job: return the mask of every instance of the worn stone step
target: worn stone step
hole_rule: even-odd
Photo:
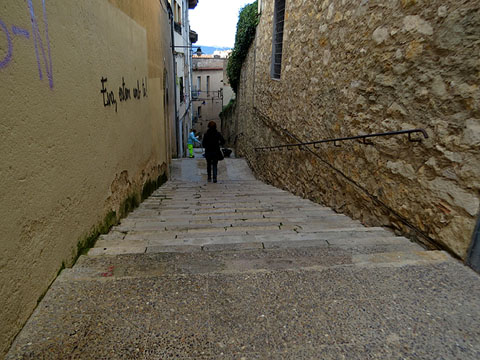
[[[328,229],[306,232],[299,232],[288,226],[283,227],[273,226],[268,227],[264,226],[252,227],[247,226],[245,227],[236,227],[226,231],[221,228],[210,231],[206,229],[200,231],[180,232],[176,233],[172,232],[146,231],[131,231],[125,234],[124,240],[142,240],[157,241],[194,239],[201,237],[222,237],[252,235],[257,235],[262,236],[266,239],[270,238],[275,239],[291,239],[308,240],[320,238],[325,239],[334,239],[340,237],[362,238],[363,237],[391,237],[391,233],[381,228],[349,228]]]
[[[282,216],[282,212],[278,210],[278,208],[262,206],[263,207],[238,207],[224,208],[211,207],[199,210],[194,208],[170,210],[160,209],[154,213],[143,214],[139,212],[129,217],[129,221],[158,221],[160,218],[162,221],[175,220],[181,218],[203,217],[212,215],[217,216],[227,216],[232,215],[238,218],[238,214],[245,214],[251,217],[257,216],[262,217],[264,215],[287,218],[291,217],[298,218],[322,218],[328,216],[335,216],[349,218],[343,215],[338,214],[330,210],[319,208],[306,212],[301,208],[294,208],[286,209],[283,213],[286,216]]]
[[[144,247],[146,248],[149,244],[148,240],[125,240],[121,241],[111,240],[98,240],[93,248],[112,248],[117,246],[120,247]]]
[[[388,238],[373,238],[341,239],[344,241],[335,241],[322,239],[302,240],[288,240],[266,241],[263,242],[265,249],[276,249],[296,247],[303,247],[326,246],[332,248],[337,248],[352,252],[363,252],[367,253],[380,252],[388,252],[387,249],[393,251],[426,251],[421,246],[406,239],[401,237],[392,237]],[[257,240],[261,240],[260,236]]]
[[[155,216],[145,217],[137,217],[131,216],[121,221],[120,225],[129,225],[137,223],[154,222],[162,222],[189,221],[193,219],[201,220],[216,219],[220,220],[225,219],[242,219],[251,220],[264,218],[287,219],[294,219],[297,221],[307,221],[313,219],[326,219],[330,221],[339,220],[344,220],[359,223],[357,220],[353,220],[345,215],[336,213],[330,210],[323,210],[306,213],[297,210],[293,211],[285,212],[283,217],[278,211],[274,212],[273,210],[264,212],[258,211],[240,212],[236,211],[222,212],[195,214],[158,215],[156,212]]]
[[[392,244],[401,244],[406,246],[413,244],[420,250],[420,246],[403,237],[378,237],[378,234],[368,234],[368,236],[359,237],[358,234],[355,236],[348,236],[348,234],[323,234],[315,236],[304,237],[292,234],[279,233],[278,235],[268,235],[260,234],[229,236],[219,236],[201,237],[177,239],[168,239],[160,241],[156,240],[147,241],[147,246],[154,245],[171,245],[175,244],[192,245],[198,245],[224,243],[253,242],[261,242],[265,244],[277,244],[284,242],[297,246],[302,246],[302,243],[313,243],[319,245],[340,246],[345,248],[349,247],[366,246],[376,246]],[[267,247],[273,247],[276,245],[264,245]],[[113,241],[111,245],[116,244]]]
[[[242,272],[248,273],[253,270],[280,270],[332,268],[347,267],[393,267],[432,264],[438,264],[449,260],[448,254],[442,251],[420,251],[413,248],[403,251],[388,251],[372,253],[350,252],[338,247],[318,246],[290,247],[274,248],[270,249],[262,247],[261,243],[252,242],[233,244],[212,244],[204,246],[168,246],[152,248],[145,253],[127,254],[118,253],[113,256],[81,256],[74,269],[64,269],[58,281],[66,281],[92,279],[105,280],[126,277],[130,278],[135,277],[167,276],[175,274],[204,274]]]
[[[277,213],[281,213],[279,208],[288,213],[297,211],[302,212],[315,212],[319,213],[324,212],[331,212],[318,206],[305,206],[292,203],[291,205],[285,205],[280,207],[271,205],[267,205],[259,203],[254,206],[244,206],[241,204],[237,205],[233,203],[229,206],[222,207],[218,206],[206,206],[202,207],[192,206],[177,207],[173,208],[169,207],[158,207],[158,213],[163,216],[171,215],[194,214],[202,215],[212,213],[219,213],[226,212],[224,213],[239,212],[250,212],[254,211],[259,212],[265,212],[274,211]]]
[[[108,234],[100,236],[100,240],[125,241],[147,240],[150,241],[171,241],[176,240],[181,241],[213,236],[216,237],[227,237],[238,236],[257,235],[264,241],[293,240],[310,240],[319,239],[343,241],[346,238],[387,237],[392,236],[392,233],[382,228],[377,228],[373,227],[369,228],[359,227],[344,227],[325,229],[319,229],[300,232],[297,226],[276,226],[266,227],[262,222],[260,226],[254,227],[249,226],[241,227],[232,227],[228,232],[222,227],[213,231],[209,231],[208,227],[199,231],[194,230],[181,232],[157,231],[148,230],[140,231],[133,231],[124,232],[112,231]]]
[[[327,228],[344,228],[348,226],[353,227],[362,227],[361,223],[353,221],[349,218],[343,217],[312,219],[301,218],[297,219],[292,218],[288,219],[277,217],[253,217],[247,218],[240,216],[233,218],[226,216],[218,217],[208,216],[201,219],[193,219],[186,218],[182,221],[147,221],[135,222],[128,224],[122,224],[111,229],[118,232],[139,231],[168,231],[181,232],[189,230],[187,229],[204,228],[234,227],[240,225],[253,226],[265,224],[270,225],[285,226],[289,225],[298,227],[302,229],[309,229],[316,228],[320,230]]]
[[[209,228],[192,228],[182,232],[160,231],[131,231],[126,234],[124,239],[129,240],[139,240],[143,239],[152,240],[156,239],[162,241],[168,239],[181,239],[202,236],[224,236],[239,235],[258,234],[262,234],[274,231],[281,231],[281,227],[277,225],[267,225],[263,224],[258,226],[244,226]]]
[[[311,202],[307,199],[300,198],[287,193],[281,194],[265,194],[262,192],[257,194],[253,193],[246,195],[245,194],[249,189],[243,189],[241,193],[236,194],[220,193],[207,194],[201,191],[200,192],[187,194],[183,192],[179,192],[178,194],[171,194],[146,198],[140,205],[142,208],[150,205],[164,204],[179,205],[186,203],[198,203],[207,204],[215,202],[220,204],[229,202],[233,200],[237,202],[257,202],[261,201],[275,203],[290,203],[294,202],[300,204],[310,204]]]
[[[352,237],[327,239],[319,237],[308,239],[293,236],[285,237],[287,236],[268,237],[260,235],[250,235],[248,236],[210,237],[206,237],[190,239],[165,239],[161,241],[133,240],[124,240],[119,242],[118,240],[101,240],[96,245],[89,253],[88,255],[138,253],[149,252],[148,248],[168,247],[183,246],[226,245],[245,243],[258,243],[262,244],[263,248],[269,249],[297,247],[325,246],[343,248],[345,251],[370,253],[375,252],[385,252],[390,249],[396,251],[413,249],[419,251],[423,250],[418,244],[414,243],[403,237],[370,237],[358,238]]]
[[[384,258],[396,260],[391,263],[372,261],[356,261],[347,255],[330,253],[323,249],[285,249],[274,251],[171,253],[86,257],[81,257],[74,269],[62,271],[13,345],[6,359],[72,358],[72,349],[80,349],[78,356],[82,358],[141,358],[153,358],[136,351],[143,346],[163,358],[165,352],[185,354],[183,345],[209,350],[206,357],[196,355],[192,358],[237,358],[237,352],[228,357],[225,346],[234,343],[240,355],[249,358],[251,353],[241,348],[249,345],[258,337],[264,337],[297,352],[286,353],[264,341],[260,345],[271,347],[254,358],[290,359],[359,358],[439,358],[478,359],[479,288],[478,275],[461,264],[443,259],[441,255],[431,254],[429,259],[412,260],[410,253],[405,261],[398,261],[398,255],[384,254]],[[390,356],[393,346],[405,350]],[[124,352],[118,353],[116,345]]]
[[[185,239],[180,239],[160,241],[148,241],[146,246],[165,245],[198,245],[202,246],[208,244],[225,244],[247,242],[263,243],[265,248],[300,247],[321,246],[340,247],[344,249],[364,249],[371,247],[383,248],[394,245],[395,249],[399,250],[401,246],[410,249],[422,250],[423,248],[416,244],[402,237],[382,237],[346,238],[335,241],[320,237],[308,239],[290,236],[267,237],[263,235],[251,235],[247,236],[218,237],[209,237]],[[371,248],[368,252],[372,252]]]
[[[169,181],[154,193],[154,197],[133,212],[108,234],[102,235],[87,255],[82,255],[72,269],[65,269],[55,281],[14,343],[9,358],[171,358],[196,359],[270,358],[274,359],[375,358],[454,358],[477,359],[480,350],[478,336],[480,285],[478,275],[443,252],[425,250],[403,237],[397,237],[388,229],[364,227],[360,224],[319,205],[305,206],[305,202],[278,190],[288,200],[280,204],[274,200],[276,189],[255,181],[227,181],[209,185],[203,181],[196,183]],[[223,204],[219,212],[204,208],[189,214],[179,210],[169,215],[161,214],[162,206],[190,204],[190,198],[199,194]],[[195,162],[173,160],[173,168],[191,169]],[[264,208],[259,210],[244,206],[260,199]],[[173,178],[191,179],[177,172]],[[226,159],[219,170],[225,175]],[[154,231],[165,226],[165,231]],[[276,229],[268,228],[274,222]]]
[[[108,247],[94,247],[89,250],[88,253],[89,256],[106,255],[134,254],[141,254],[146,252],[147,247],[143,245],[124,245],[119,244],[114,246]]]

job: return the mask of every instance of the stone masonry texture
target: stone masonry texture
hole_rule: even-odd
[[[371,225],[383,225],[449,251],[462,259],[466,257],[479,209],[480,171],[480,2],[474,1],[375,0],[310,1],[286,0],[281,80],[274,80],[270,77],[274,0],[266,0],[263,4],[256,36],[243,67],[236,109],[228,127],[238,137],[237,151],[246,157],[257,176],[270,183],[331,207]],[[415,128],[424,128],[430,137],[419,142],[409,142],[407,135],[375,138],[372,145],[365,145],[357,141],[322,144],[313,150],[318,156],[305,149],[264,152],[255,152],[254,147],[295,143],[291,135],[302,141],[307,141],[385,132]]]

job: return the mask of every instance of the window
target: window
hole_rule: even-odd
[[[184,101],[184,90],[183,77],[180,77],[179,80],[180,99],[180,103],[183,103]]]
[[[200,93],[201,89],[201,76],[197,76],[197,89]]]
[[[174,1],[173,6],[174,23],[174,27],[175,31],[181,35],[182,33],[182,25],[181,27],[182,19],[182,11],[180,5],[176,2],[178,1]]]
[[[210,95],[210,76],[207,76],[206,79],[206,87],[207,97],[211,96]]]
[[[273,39],[272,50],[271,73],[271,77],[275,79],[280,79],[281,71],[282,54],[283,46],[284,19],[285,17],[285,0],[275,0],[274,20]]]
[[[182,13],[180,5],[177,4],[177,22],[181,24],[182,22]]]

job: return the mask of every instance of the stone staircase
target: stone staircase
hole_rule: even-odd
[[[57,359],[72,358],[95,359],[377,359],[479,359],[480,354],[480,283],[478,275],[440,251],[427,251],[418,245],[383,228],[369,227],[329,209],[255,180],[242,159],[228,159],[220,163],[218,184],[207,183],[203,159],[187,159],[175,161],[172,180],[163,185],[108,234],[102,236],[86,256],[82,256],[74,267],[61,273],[11,348],[8,359]]]
[[[241,181],[227,181],[215,184],[171,181],[160,188],[108,234],[102,235],[90,252],[89,256],[135,253],[210,251],[258,249],[273,249],[295,247],[324,247],[342,254],[348,254],[355,258],[365,258],[359,255],[370,255],[397,252],[400,260],[406,252],[410,258],[417,252],[423,252],[422,248],[405,238],[396,236],[390,231],[376,227],[365,227],[359,222],[337,213],[332,210],[255,180]],[[418,259],[423,259],[425,254],[421,254]]]

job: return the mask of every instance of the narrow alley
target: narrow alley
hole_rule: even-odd
[[[81,0],[1,0],[0,13],[0,185],[0,359],[201,359],[318,359],[479,360],[480,352],[480,1],[444,0],[321,0]],[[208,182],[206,159],[212,172]]]
[[[197,152],[197,158],[173,160],[172,177],[108,234],[100,236],[95,246],[70,269],[63,270],[46,294],[10,349],[6,359],[421,359],[480,359],[480,278],[476,273],[443,251],[429,251],[383,228],[369,227],[324,207],[256,180],[243,159],[226,159],[219,164],[219,182],[215,184],[206,182],[205,160]]]

